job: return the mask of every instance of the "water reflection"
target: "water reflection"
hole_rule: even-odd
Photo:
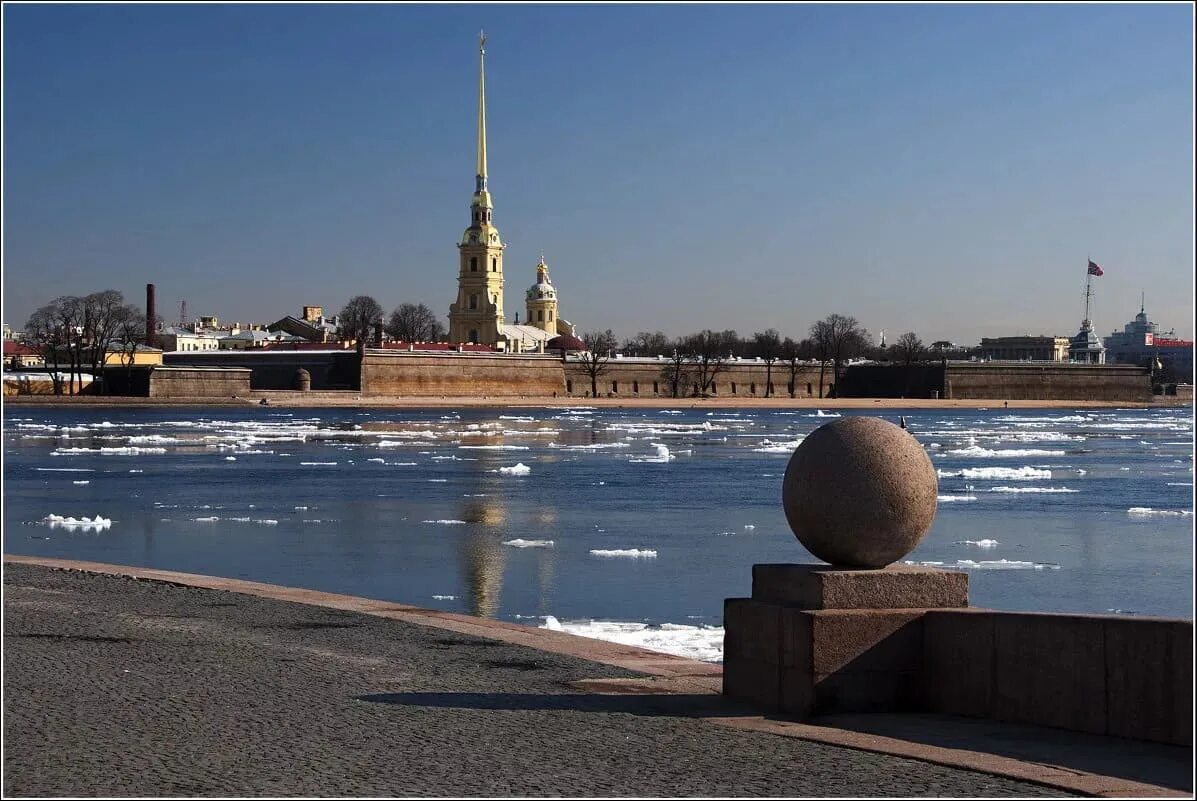
[[[505,555],[500,534],[478,530],[463,537],[461,544],[461,562],[469,595],[470,612],[477,616],[494,617],[499,609],[505,565]]]

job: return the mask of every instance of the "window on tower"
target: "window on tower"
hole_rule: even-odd
[[[470,258],[470,272],[477,272],[478,260],[476,256]]]
[[[543,322],[544,320],[544,314],[543,310],[538,310],[537,313],[537,321],[539,322]]]
[[[477,310],[478,295],[472,294],[469,299],[469,310]]]
[[[491,261],[491,265],[492,271],[493,272],[497,271],[497,257],[492,257]]]

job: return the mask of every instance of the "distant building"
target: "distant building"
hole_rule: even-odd
[[[1143,366],[1153,366],[1159,369],[1169,369],[1181,380],[1193,378],[1193,341],[1177,338],[1174,331],[1160,332],[1156,323],[1150,321],[1145,311],[1145,306],[1141,304],[1141,309],[1134,319],[1126,324],[1121,332],[1116,331],[1103,339],[1110,362]],[[1158,359],[1159,365],[1152,364]]]
[[[162,356],[162,349],[140,344],[136,344],[133,348],[131,366],[161,365],[163,363]],[[130,366],[130,358],[129,353],[122,343],[116,342],[110,344],[105,354],[104,365],[109,367]]]
[[[1068,337],[1039,335],[1041,336],[1018,336],[987,338],[982,338],[979,353],[980,358],[999,360],[1068,362],[1071,341]]]
[[[157,345],[162,351],[167,352],[215,350],[219,349],[219,339],[218,332],[201,329],[197,323],[190,326],[167,326],[157,333]]]
[[[339,320],[337,316],[329,318],[324,316],[322,307],[305,306],[300,318],[289,315],[265,327],[268,332],[283,332],[309,342],[329,343],[338,341]]]
[[[45,366],[45,359],[40,352],[22,343],[6,338],[3,343],[4,365],[6,369],[18,369]]]

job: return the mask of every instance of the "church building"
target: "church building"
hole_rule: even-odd
[[[494,208],[487,181],[486,104],[485,98],[485,34],[480,39],[479,85],[475,189],[471,204],[471,222],[458,245],[459,253],[458,294],[449,311],[449,342],[489,345],[510,352],[542,352],[549,341],[560,335],[574,336],[573,326],[559,317],[557,291],[551,282],[543,254],[538,264],[536,283],[526,293],[526,316],[524,324],[520,324],[518,312],[511,323],[505,323],[503,304],[503,252],[506,247],[493,223]]]

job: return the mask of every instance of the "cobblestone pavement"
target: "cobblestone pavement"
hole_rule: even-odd
[[[628,670],[360,614],[233,594],[21,565],[4,566],[4,794],[9,795],[122,795],[751,796],[1015,796],[1064,794],[1030,784],[925,763],[714,725],[695,718],[726,702],[711,696],[591,695],[570,685],[579,679],[632,677]]]

